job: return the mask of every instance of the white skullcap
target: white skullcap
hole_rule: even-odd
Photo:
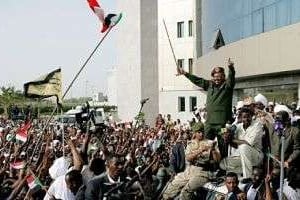
[[[57,159],[56,159],[53,164],[49,169],[49,174],[52,179],[56,179],[58,177],[62,175],[65,175],[67,172],[70,165],[70,163],[65,157],[61,157]]]
[[[285,105],[281,105],[279,104],[275,106],[274,109],[274,113],[277,113],[281,111],[285,111],[289,113],[290,114],[292,114],[292,111]]]
[[[242,101],[238,101],[236,107],[236,109],[239,109],[243,107],[244,106],[244,102]]]
[[[267,98],[261,94],[257,94],[254,98],[255,102],[261,102],[266,108],[268,104]]]

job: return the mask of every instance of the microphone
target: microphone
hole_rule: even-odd
[[[150,98],[146,98],[144,99],[143,99],[139,102],[142,104],[146,103],[149,99]]]

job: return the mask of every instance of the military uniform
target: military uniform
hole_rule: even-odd
[[[232,120],[232,101],[233,91],[235,83],[235,71],[233,66],[229,66],[229,71],[227,79],[219,88],[215,86],[212,81],[201,78],[191,74],[187,73],[185,75],[190,81],[199,87],[203,88],[204,91],[207,91],[206,110],[207,108],[207,117],[205,125],[205,134],[208,139],[215,139],[216,133],[220,132],[220,128],[225,127],[226,122]]]
[[[232,120],[232,101],[233,91],[235,83],[235,71],[233,65],[228,65],[229,71],[228,76],[225,82],[221,86],[216,86],[212,81],[204,79],[188,73],[185,73],[185,75],[191,82],[200,87],[205,91],[207,91],[207,97],[206,104],[207,116],[205,124],[205,136],[209,139],[214,139],[217,135],[220,150],[223,158],[227,155],[227,148],[222,137],[219,133],[221,132],[221,128],[224,128],[226,123]],[[215,73],[224,73],[224,69],[219,67],[215,67],[211,73],[212,77]]]
[[[208,171],[204,171],[203,166],[202,168],[202,163],[209,161],[210,155],[210,150],[206,151],[208,152],[204,152],[199,156],[192,162],[188,164],[184,172],[178,173],[173,180],[167,187],[163,195],[163,199],[171,199],[175,198],[180,191],[180,200],[188,200],[192,198],[194,192],[196,191],[206,183],[208,182]],[[204,140],[200,141],[192,140],[188,145],[185,152],[186,156],[190,154],[194,151],[207,146],[212,147],[212,140]]]

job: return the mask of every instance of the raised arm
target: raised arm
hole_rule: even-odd
[[[228,62],[228,67],[229,71],[228,72],[228,76],[226,80],[226,85],[228,88],[232,88],[233,89],[235,85],[235,71],[234,64],[230,59],[229,57]]]
[[[178,75],[183,75],[187,78],[194,84],[199,87],[200,87],[204,90],[207,91],[209,86],[210,81],[200,77],[198,77],[189,73],[185,71],[181,68],[178,68]]]

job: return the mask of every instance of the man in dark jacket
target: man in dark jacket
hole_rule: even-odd
[[[232,101],[233,91],[235,84],[235,72],[234,65],[229,58],[228,63],[228,67],[229,71],[227,79],[225,79],[225,75],[224,68],[220,67],[216,67],[211,71],[212,80],[207,80],[203,78],[185,72],[182,68],[178,68],[178,75],[184,75],[193,83],[207,92],[206,108],[207,110],[207,117],[205,125],[205,134],[208,139],[214,139],[217,133],[219,133],[221,129],[225,127],[225,123],[232,120]]]
[[[122,157],[116,155],[109,157],[107,160],[107,172],[103,173],[100,175],[95,177],[91,180],[88,183],[85,190],[85,200],[99,200],[104,198],[106,193],[111,189],[121,184],[124,179],[121,178],[121,174],[123,171],[124,161],[123,157]],[[107,195],[112,195],[118,193],[117,191]]]
[[[264,178],[264,170],[261,168],[257,167],[253,167],[252,176],[252,181],[245,186],[244,190],[245,194],[246,192],[247,200],[262,200],[266,199],[265,189]]]
[[[277,123],[281,123],[282,125],[282,133],[285,137],[284,152],[284,164],[287,169],[290,169],[294,167],[298,167],[300,164],[300,133],[298,128],[294,127],[291,126],[290,119],[288,112],[284,111],[278,111],[280,112],[276,113],[275,120],[275,124]],[[278,148],[275,151],[275,156],[279,158],[281,153],[281,148],[280,137],[273,134],[274,139],[274,146]],[[276,127],[275,130],[276,132]]]

